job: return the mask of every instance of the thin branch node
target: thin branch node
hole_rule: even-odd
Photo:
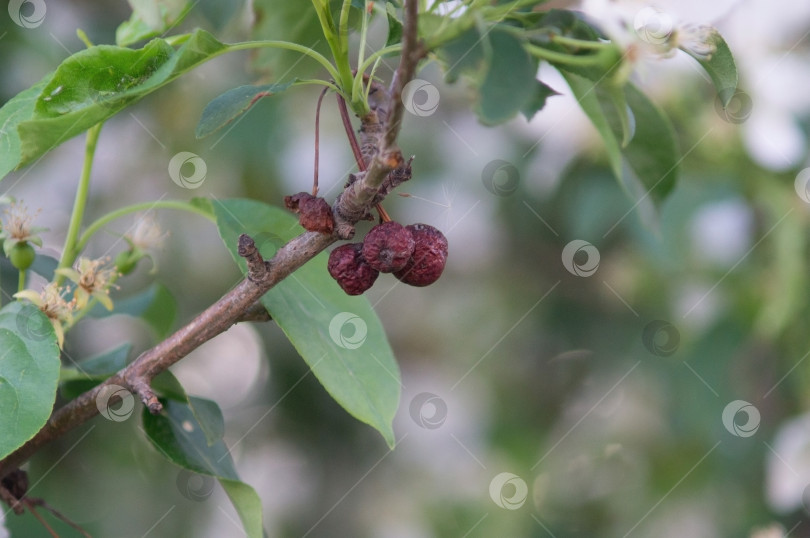
[[[239,256],[245,258],[248,266],[248,279],[253,282],[257,282],[263,280],[267,271],[264,261],[260,253],[256,247],[253,239],[246,234],[241,234],[238,241],[238,252]]]
[[[143,377],[137,374],[134,379],[127,379],[127,383],[131,391],[138,395],[138,396],[151,414],[156,415],[162,411],[163,407],[156,394],[151,387],[149,382]]]

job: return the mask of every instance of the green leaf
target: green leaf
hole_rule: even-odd
[[[192,3],[186,0],[128,0],[133,12],[129,20],[119,25],[116,31],[116,43],[120,46],[128,46],[139,41],[160,35],[180,22],[191,9]]]
[[[198,139],[206,137],[232,121],[246,111],[261,98],[283,92],[291,86],[295,81],[286,83],[257,86],[247,85],[231,89],[212,100],[204,109],[196,129],[195,134]]]
[[[588,79],[564,70],[560,70],[572,91],[580,106],[591,121],[603,140],[611,168],[616,178],[621,179],[622,175],[622,161],[620,145],[602,108],[596,89],[596,84]]]
[[[218,405],[214,402],[210,400],[194,397],[188,397],[188,402],[204,433],[208,446],[211,446],[224,437],[225,430],[225,426],[221,411]]]
[[[205,213],[213,218],[215,216],[213,206],[209,198],[201,197],[194,197],[188,202],[194,207],[202,210],[206,212]]]
[[[132,348],[132,344],[127,342],[117,347],[84,360],[73,366],[62,368],[60,374],[60,392],[63,398],[70,400],[94,387],[126,366],[128,362],[128,358]]]
[[[187,403],[189,402],[188,396],[179,381],[170,370],[165,370],[154,378],[151,384],[151,386],[159,395]]]
[[[33,117],[36,100],[52,75],[48,75],[38,83],[15,96],[0,109],[0,180],[4,177],[18,165],[22,142],[17,129],[19,124]]]
[[[5,144],[10,153],[3,152],[0,170],[4,175],[11,168],[27,165],[58,145],[94,125],[107,119],[201,63],[225,51],[226,47],[205,31],[197,30],[186,38],[184,44],[176,51],[163,39],[154,39],[138,50],[106,45],[95,46],[68,57],[47,80],[15,97],[0,110],[0,122],[4,119],[0,142]],[[30,99],[38,91],[38,96],[31,114]],[[16,135],[7,133],[9,129],[16,129]]]
[[[439,59],[444,65],[446,81],[450,83],[457,81],[462,74],[469,76],[477,85],[481,83],[486,72],[486,52],[482,44],[482,38],[476,28],[470,28],[460,34],[454,39],[442,45],[436,52]]]
[[[63,372],[68,371],[76,372],[69,377],[90,377],[104,379],[124,368],[127,364],[129,355],[132,349],[132,343],[126,342],[114,348],[93,356],[78,363],[76,366],[63,369]]]
[[[35,435],[45,424],[51,413],[56,396],[60,367],[59,350],[54,330],[48,318],[36,307],[28,303],[12,302],[0,310],[0,410],[0,459],[8,455]]]
[[[597,86],[598,95],[603,104],[606,102],[612,103],[612,110],[608,117],[614,119],[618,124],[618,130],[614,126],[614,131],[621,140],[621,147],[626,148],[634,137],[635,131],[635,120],[633,112],[629,107],[625,94],[625,90],[623,86],[618,86],[611,84]]]
[[[479,89],[480,94],[477,112],[482,122],[490,125],[504,122],[516,115],[533,96],[536,88],[534,84],[537,71],[537,65],[526,52],[521,41],[508,32],[495,29],[487,35],[491,49],[491,56],[488,60],[488,70]]]
[[[395,7],[390,3],[386,5],[386,12],[388,24],[388,33],[386,42],[386,46],[389,46],[397,44],[402,40],[403,26],[398,17]]]
[[[144,429],[150,441],[168,460],[181,467],[198,473],[217,478],[233,504],[241,519],[245,532],[249,538],[263,538],[261,501],[253,488],[240,481],[229,452],[225,444],[221,439],[209,445],[205,434],[206,430],[213,431],[217,428],[217,424],[208,424],[204,427],[199,420],[214,419],[215,422],[222,422],[221,412],[217,417],[209,416],[202,418],[194,413],[187,403],[171,399],[162,400],[164,410],[158,415],[153,415],[145,408],[142,416]]]
[[[631,181],[625,177],[622,164],[624,158],[645,191],[641,195],[645,200],[649,195],[653,202],[660,203],[672,189],[676,182],[680,155],[674,130],[668,118],[640,91],[631,84],[624,85],[623,95],[633,120],[632,136],[623,149],[619,141],[626,130],[617,108],[616,89],[606,89],[585,78],[566,71],[561,71],[582,108],[590,119],[603,139],[612,171],[632,196],[637,197],[630,187]]]
[[[535,114],[544,108],[547,98],[556,95],[560,94],[540,80],[535,80],[533,93],[530,99],[525,103],[521,109],[521,112],[525,117],[527,121],[531,121]]]
[[[703,57],[695,55],[692,51],[686,48],[682,49],[697,60],[711,78],[724,107],[727,106],[734,95],[738,84],[738,74],[735,61],[731,52],[727,44],[720,34],[714,29],[712,29],[711,40],[715,47],[715,52],[707,59]]]
[[[223,438],[225,429],[221,411],[218,405],[210,400],[188,396],[181,384],[170,370],[166,370],[153,379],[151,386],[159,395],[188,404],[203,429],[208,445],[212,445],[217,441]]]
[[[59,262],[57,259],[41,253],[37,253],[34,262],[29,269],[46,279],[44,280],[51,281],[54,277],[54,272],[57,267]]]
[[[90,313],[91,317],[100,318],[121,314],[141,318],[154,330],[158,338],[163,339],[170,334],[176,315],[176,302],[173,296],[163,284],[155,283],[142,292],[126,298],[114,300],[114,311],[109,311],[97,304]]]
[[[537,96],[537,83],[535,79],[537,71],[537,64],[526,51],[521,40],[502,28],[497,27],[485,33],[481,33],[478,28],[473,27],[462,32],[455,38],[443,44],[436,52],[445,69],[446,81],[453,83],[462,75],[468,77],[469,81],[478,91],[478,101],[475,108],[480,120],[486,124],[495,124],[503,122],[511,118]]]
[[[634,134],[622,152],[630,167],[655,202],[660,203],[672,190],[677,182],[679,163],[681,155],[674,129],[668,117],[641,91],[632,84],[627,84],[624,91],[628,108],[632,111],[634,122]]]
[[[400,390],[399,370],[383,328],[376,314],[365,297],[346,295],[329,275],[326,268],[328,255],[321,253],[263,296],[261,301],[332,397],[353,416],[377,429],[392,448],[395,442],[392,423],[398,405]],[[238,236],[244,232],[254,239],[264,258],[269,259],[281,245],[301,232],[295,217],[283,210],[256,201],[235,199],[215,202],[218,229],[225,244],[244,273],[247,265],[236,251]]]
[[[250,4],[253,12],[253,26],[251,30],[251,38],[257,40],[282,40],[305,45],[322,54],[331,54],[316,12],[308,2],[286,2],[275,0],[252,0]],[[319,64],[294,52],[269,49],[258,49],[251,54],[252,66],[255,70],[276,78],[280,75],[286,75],[295,70],[295,74],[301,78],[316,77],[322,68]]]

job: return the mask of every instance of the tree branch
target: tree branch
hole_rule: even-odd
[[[401,98],[402,87],[412,78],[417,63],[425,52],[417,46],[417,0],[407,0],[405,4],[405,24],[403,52],[386,109],[379,114],[374,110],[361,120],[364,127],[380,132],[379,145],[367,171],[341,193],[333,207],[337,225],[334,233],[305,232],[290,241],[278,250],[272,260],[263,261],[250,237],[240,236],[239,254],[247,260],[249,272],[242,282],[186,325],[157,345],[141,354],[135,361],[102,383],[54,411],[44,427],[31,439],[0,462],[0,478],[16,469],[44,445],[99,414],[96,400],[100,393],[112,385],[124,386],[138,395],[152,413],[160,412],[162,407],[150,385],[154,378],[204,343],[223,332],[250,312],[260,297],[335,241],[342,239],[373,206],[383,180],[404,161],[395,143],[399,131],[403,105]],[[0,487],[0,495],[7,503],[11,500]],[[391,121],[380,123],[381,116]]]
[[[405,14],[402,55],[391,88],[386,98],[361,119],[361,133],[366,137],[360,147],[365,150],[365,140],[370,140],[376,150],[370,159],[366,172],[357,175],[357,179],[348,186],[338,198],[334,208],[337,228],[344,236],[348,233],[346,223],[355,223],[366,216],[369,207],[389,173],[405,163],[396,141],[399,133],[404,107],[401,97],[404,86],[412,79],[418,62],[425,54],[425,50],[417,41],[417,0],[410,0],[405,3]]]

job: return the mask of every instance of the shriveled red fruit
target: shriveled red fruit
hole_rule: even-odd
[[[330,206],[323,198],[317,197],[305,192],[301,192],[294,195],[285,197],[285,206],[290,210],[299,215],[299,223],[307,230],[331,234],[334,229],[334,218]]]
[[[409,229],[394,221],[389,221],[378,225],[371,229],[364,238],[362,254],[368,264],[378,271],[385,273],[393,272],[404,268],[414,251],[415,243],[412,233]]]
[[[362,256],[362,243],[353,243],[343,245],[334,249],[329,256],[328,265],[328,270],[331,275],[348,295],[360,295],[371,287],[379,275],[378,271],[370,266]]]
[[[446,237],[437,229],[429,225],[419,223],[410,225],[406,227],[412,234],[415,244],[413,253],[405,266],[400,270],[393,273],[401,281],[410,285],[420,287],[429,285],[436,281],[441,275],[445,266],[448,253],[448,243]]]

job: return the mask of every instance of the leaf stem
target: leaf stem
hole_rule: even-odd
[[[323,99],[328,89],[329,88],[324,88],[321,92],[318,99],[316,107],[315,126],[314,172],[312,194],[313,196],[317,196],[319,188],[318,181],[319,183],[319,138],[320,116],[320,112]]]
[[[580,55],[572,55],[549,50],[535,45],[527,44],[526,49],[529,53],[538,58],[552,63],[583,67],[597,65],[603,61],[599,54],[595,54],[582,56]]]
[[[358,67],[358,74],[362,74],[359,68],[364,62],[365,50],[367,43],[368,13],[368,1],[364,0],[364,6],[362,18],[360,40],[357,63]],[[355,90],[353,86],[353,98]]]
[[[88,129],[86,138],[84,162],[76,194],[66,239],[61,258],[58,267],[62,268],[71,267],[78,253],[77,242],[89,192],[90,179],[95,151],[103,123],[99,123]],[[60,275],[55,279],[58,286],[63,281],[64,277]]]
[[[308,47],[294,43],[284,41],[272,40],[260,40],[258,41],[252,41],[230,44],[223,52],[242,50],[248,50],[258,48],[277,48],[299,52],[311,58],[319,63],[329,72],[330,76],[336,80],[340,80],[340,74],[333,64],[325,57],[316,51]]]
[[[92,236],[110,222],[128,214],[155,209],[170,209],[186,211],[200,215],[212,221],[216,221],[214,217],[203,209],[193,205],[189,202],[168,200],[138,203],[120,208],[101,217],[92,223],[83,233],[76,246],[77,251],[81,251],[86,245]]]
[[[392,45],[376,51],[362,62],[358,64],[358,68],[354,78],[352,90],[353,95],[357,95],[362,89],[362,82],[365,71],[373,64],[378,61],[384,56],[388,54],[392,54],[401,50],[403,45]],[[367,92],[365,92],[364,102],[367,102]]]
[[[332,53],[335,63],[334,67],[330,65],[331,68],[330,73],[340,88],[342,93],[346,95],[347,99],[351,100],[351,88],[353,79],[348,57],[348,44],[344,47],[338,28],[337,29],[329,6],[329,2],[325,0],[311,0],[314,6],[323,32]],[[350,4],[350,0],[344,0],[343,7],[341,11],[341,20],[343,16],[344,9],[348,9],[345,5]]]
[[[590,49],[595,50],[611,46],[613,45],[608,42],[602,42],[598,41],[577,39],[560,35],[551,35],[551,41],[561,45],[571,46],[583,49]]]

